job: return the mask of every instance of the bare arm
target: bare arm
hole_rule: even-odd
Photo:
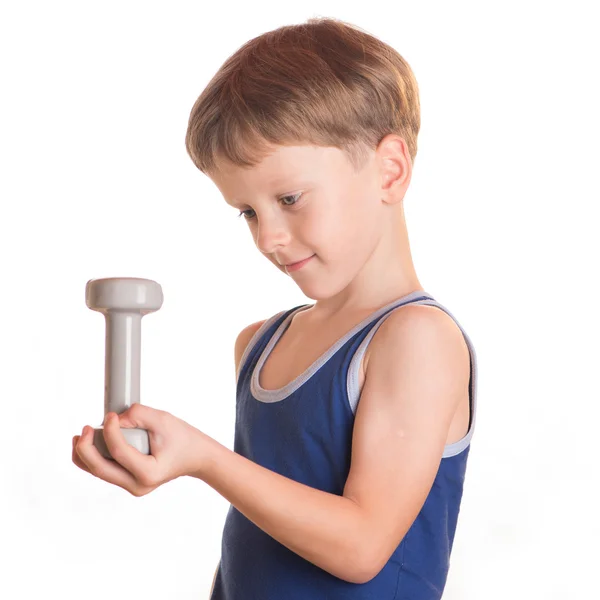
[[[451,420],[463,388],[463,362],[468,359],[461,333],[431,311],[405,311],[388,318],[372,340],[372,351],[367,367],[365,382],[355,420],[352,447],[352,464],[343,496],[321,491],[267,469],[205,436],[199,439],[201,462],[191,475],[205,481],[261,529],[295,553],[337,577],[353,583],[365,583],[377,574],[400,542],[422,506],[437,472]]]

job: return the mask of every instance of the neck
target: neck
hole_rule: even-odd
[[[349,285],[333,296],[328,298],[317,300],[313,307],[306,310],[313,313],[314,318],[330,318],[342,312],[346,314],[369,313],[415,291],[423,290],[415,270],[412,258],[402,201],[390,208],[393,212],[392,218],[385,219],[382,233],[373,251]]]

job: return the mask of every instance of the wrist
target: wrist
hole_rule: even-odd
[[[193,450],[193,459],[192,466],[188,475],[205,481],[208,477],[215,463],[219,450],[224,448],[218,441],[198,430]]]

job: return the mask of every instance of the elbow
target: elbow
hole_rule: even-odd
[[[365,584],[379,574],[386,562],[381,560],[385,555],[382,537],[377,532],[371,520],[361,511],[360,516],[353,530],[353,535],[347,535],[347,545],[344,552],[340,553],[344,560],[338,576],[349,583],[360,584]],[[350,499],[357,507],[357,503]]]
[[[346,566],[344,579],[350,583],[361,584],[365,584],[375,577],[381,570],[383,565],[380,559],[380,554],[372,550],[372,545],[368,543],[366,538],[363,538],[351,548],[345,562]]]
[[[381,567],[378,563],[375,567],[372,561],[365,560],[358,564],[355,564],[351,572],[347,572],[345,580],[351,583],[358,584],[363,584],[367,583],[375,577],[381,570]]]

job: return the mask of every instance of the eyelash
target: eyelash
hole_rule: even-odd
[[[298,202],[303,193],[296,193],[298,194],[294,194],[281,197],[280,200],[283,200],[289,198],[297,198],[297,200],[292,204],[290,204],[284,206],[295,206]],[[238,214],[238,218],[244,216],[245,220],[249,221],[254,219],[256,217],[246,217],[245,213],[252,210],[253,209],[248,209],[243,211],[242,211]]]

